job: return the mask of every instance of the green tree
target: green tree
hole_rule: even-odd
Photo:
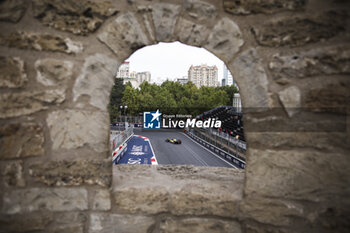
[[[113,122],[120,113],[119,111],[119,107],[122,103],[123,94],[125,87],[125,86],[122,79],[116,78],[113,86],[111,92],[110,97],[110,101],[108,107],[110,115],[110,121]]]

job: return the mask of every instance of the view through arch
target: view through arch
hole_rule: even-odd
[[[208,166],[227,167],[241,169],[245,168],[246,141],[244,136],[242,107],[237,83],[224,63],[205,49],[185,45],[178,42],[162,43],[146,47],[137,51],[128,59],[121,64],[115,77],[115,83],[112,89],[109,107],[111,124],[111,143],[114,164],[148,164]]]

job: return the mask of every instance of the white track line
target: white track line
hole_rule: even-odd
[[[209,166],[201,157],[200,159],[200,156],[196,153],[189,147],[185,144],[184,143],[184,147],[191,153],[192,153],[193,157],[199,161],[202,165]]]
[[[153,154],[153,156],[155,159],[156,160],[155,163],[152,163],[151,161],[152,165],[158,165],[158,160],[157,160],[152,146],[150,138],[148,138],[148,141]]]
[[[214,153],[199,143],[197,142],[186,134],[185,133],[181,133],[183,134],[193,141],[194,142],[209,152],[215,156],[231,166],[236,169],[238,169],[237,167],[225,160]]]

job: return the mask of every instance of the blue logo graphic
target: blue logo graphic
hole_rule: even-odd
[[[143,115],[143,128],[146,129],[160,129],[161,125],[161,114],[158,109],[156,112],[144,112]]]

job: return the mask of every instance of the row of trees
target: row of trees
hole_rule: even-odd
[[[111,93],[110,110],[111,122],[121,113],[119,106],[122,105],[128,105],[128,110],[127,111],[128,115],[139,115],[140,112],[147,111],[155,111],[158,109],[164,114],[183,114],[195,116],[199,114],[221,105],[232,105],[233,94],[239,92],[235,86],[213,87],[205,87],[197,88],[193,83],[189,82],[183,85],[177,82],[169,81],[164,81],[161,85],[151,84],[147,82],[142,83],[139,89],[132,88],[131,84],[122,85],[122,80],[117,79]]]

